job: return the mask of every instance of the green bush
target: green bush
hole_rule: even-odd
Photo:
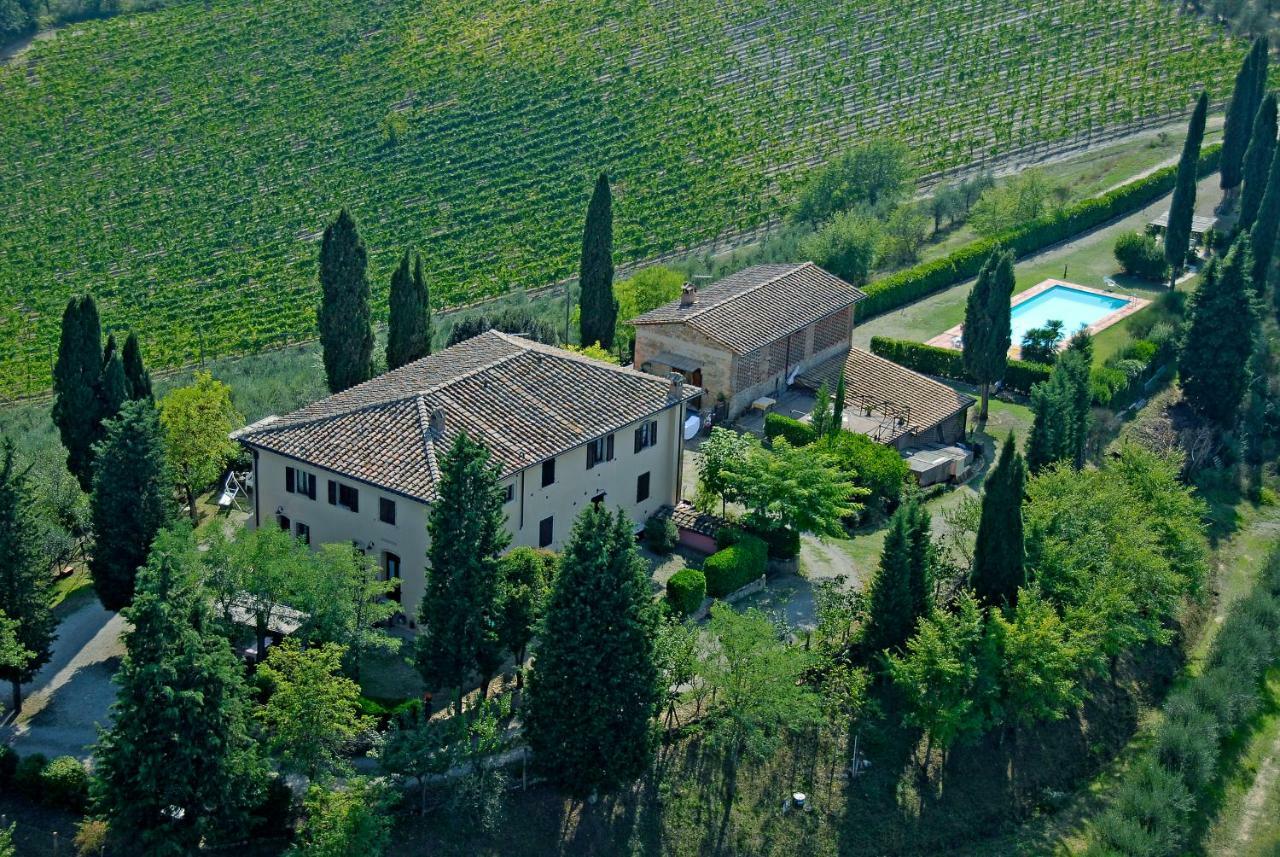
[[[1159,346],[1156,342],[1145,339],[1139,339],[1131,343],[1124,349],[1123,354],[1125,358],[1137,360],[1148,363],[1154,360],[1159,350]]]
[[[766,544],[768,558],[778,560],[788,560],[798,556],[800,549],[800,537],[799,533],[783,528],[775,529],[753,529],[750,534]]]
[[[19,762],[19,757],[16,751],[11,747],[7,745],[0,745],[0,786],[10,784],[12,781]]]
[[[1156,734],[1155,755],[1160,764],[1167,769],[1178,773],[1190,789],[1196,790],[1208,783],[1214,775],[1218,759],[1218,731],[1216,722],[1212,716],[1203,711],[1189,694],[1181,694],[1165,703],[1165,717]]]
[[[707,596],[721,598],[741,588],[764,574],[767,558],[767,548],[763,541],[753,535],[743,535],[736,543],[716,552],[707,558],[703,568]]]
[[[871,491],[865,502],[867,508],[884,508],[898,502],[909,470],[908,465],[896,449],[878,443],[863,435],[847,431],[843,431],[823,440],[821,444],[837,461],[841,470],[854,473],[854,483]]]
[[[21,759],[16,765],[13,777],[13,784],[16,791],[20,794],[31,799],[38,799],[42,789],[41,776],[45,767],[48,763],[47,757],[39,753],[35,753]]]
[[[764,426],[766,438],[771,442],[780,436],[793,446],[805,446],[814,442],[817,438],[814,428],[809,424],[778,413],[771,412],[766,414]]]
[[[744,533],[738,526],[722,526],[717,530],[715,538],[717,549],[723,549],[735,544],[743,537]]]
[[[923,374],[970,382],[969,374],[964,370],[961,352],[910,341],[877,336],[871,340],[871,351],[877,355]],[[1052,367],[1027,361],[1009,360],[1003,386],[1018,393],[1027,394],[1034,385],[1048,379]]]
[[[1149,234],[1136,232],[1128,232],[1121,235],[1117,240],[1114,247],[1114,256],[1126,274],[1153,281],[1163,281],[1167,271],[1163,248],[1157,240]]]
[[[707,591],[707,578],[701,570],[686,568],[675,573],[668,581],[666,587],[666,595],[668,602],[675,611],[682,615],[689,615],[700,607]]]
[[[1172,190],[1177,171],[1174,165],[1096,197],[1077,202],[1051,214],[998,235],[974,241],[943,258],[932,260],[872,282],[863,289],[867,297],[857,304],[857,318],[862,321],[909,303],[975,276],[984,260],[997,246],[1007,246],[1019,257],[1099,226],[1116,217],[1150,204]],[[1200,177],[1209,175],[1218,168],[1221,152],[1220,144],[1203,149],[1198,170]]]
[[[675,548],[679,541],[679,530],[670,516],[654,516],[650,517],[646,522],[644,532],[646,543],[652,552],[662,555],[670,554]]]
[[[878,221],[857,211],[847,211],[836,214],[803,242],[801,252],[809,260],[857,287],[865,284],[875,263],[876,250],[882,236]]]
[[[88,775],[80,761],[70,756],[61,756],[48,763],[40,773],[40,785],[42,793],[42,800],[48,805],[64,807],[76,811],[80,810],[86,805],[88,794]]]

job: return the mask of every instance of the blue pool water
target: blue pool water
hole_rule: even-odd
[[[1045,326],[1051,319],[1063,322],[1064,336],[1068,337],[1080,329],[1125,306],[1129,301],[1124,298],[1097,294],[1060,285],[1056,285],[1035,296],[1011,307],[1012,344],[1019,345],[1028,330]]]

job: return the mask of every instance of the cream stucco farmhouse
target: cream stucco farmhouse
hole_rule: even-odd
[[[436,497],[439,460],[460,431],[484,443],[501,466],[512,545],[558,548],[568,536],[575,517],[586,504],[599,501],[624,509],[639,528],[648,516],[679,498],[683,422],[687,403],[701,392],[679,377],[659,377],[591,359],[515,336],[490,331],[284,416],[271,416],[241,430],[234,436],[253,452],[255,487],[252,525],[282,526],[313,545],[349,541],[377,558],[386,576],[400,580],[399,594],[406,614],[414,616],[425,587],[428,509]]]

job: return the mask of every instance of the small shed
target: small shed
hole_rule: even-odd
[[[929,447],[912,452],[906,459],[910,471],[921,487],[953,481],[960,480],[973,462],[973,452],[965,447],[957,445]]]
[[[1205,234],[1211,230],[1218,231],[1220,220],[1217,216],[1208,217],[1199,215],[1193,215],[1191,226],[1191,238],[1196,243],[1203,243]],[[1162,235],[1167,231],[1170,211],[1166,211],[1148,223],[1148,231],[1157,235]]]
[[[716,536],[721,528],[732,525],[729,521],[716,515],[699,511],[689,501],[682,500],[675,506],[665,505],[654,515],[660,519],[670,518],[676,526],[679,534],[679,544],[701,553],[710,554],[717,551]]]

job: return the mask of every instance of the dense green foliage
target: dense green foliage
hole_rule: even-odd
[[[95,470],[90,509],[95,540],[95,547],[89,563],[95,590],[104,607],[110,610],[120,610],[132,600],[137,570],[146,563],[152,541],[160,530],[169,525],[175,516],[174,485],[164,446],[164,436],[155,406],[149,399],[128,402],[117,417],[105,424],[105,437],[95,448]]]
[[[666,600],[679,615],[689,615],[699,608],[707,594],[707,580],[703,571],[691,568],[680,569],[666,583]]]
[[[978,419],[987,419],[990,386],[1003,379],[1006,370],[1011,339],[1010,301],[1015,283],[1012,252],[997,248],[980,269],[977,279],[966,300],[961,357],[966,373],[979,384],[982,395]]]
[[[389,810],[395,801],[385,785],[354,777],[338,790],[312,785],[303,802],[304,818],[299,828],[296,841],[286,852],[287,857],[345,857],[356,854],[380,857],[391,842],[392,819]]]
[[[1060,358],[1048,380],[1036,385],[1032,390],[1031,403],[1034,419],[1026,450],[1027,465],[1034,473],[1055,462],[1065,461],[1077,467],[1083,466],[1093,395],[1090,358],[1085,352],[1069,348]]]
[[[1263,100],[1257,112],[1243,164],[1243,188],[1241,193],[1240,212],[1237,224],[1240,229],[1249,230],[1254,222],[1266,184],[1270,165],[1276,148],[1277,122],[1277,105],[1275,93],[1269,93]]]
[[[523,667],[527,647],[536,632],[537,625],[543,615],[559,559],[553,552],[520,546],[501,556],[499,568],[500,582],[500,606],[498,628],[498,638],[501,645],[514,656],[518,667]],[[519,683],[523,683],[523,671],[517,674]]]
[[[1018,590],[1025,582],[1025,557],[1023,512],[1022,508],[1026,477],[1025,463],[1017,450],[1012,433],[1006,438],[999,459],[985,483],[982,501],[982,512],[976,539],[970,582],[980,602],[992,606],[1013,605],[1016,601]]]
[[[1278,234],[1280,234],[1280,146],[1277,146],[1273,154],[1264,189],[1256,217],[1249,235],[1253,252],[1254,263],[1252,278],[1255,289],[1261,290],[1267,282]]]
[[[1122,214],[1130,212],[1153,202],[1168,193],[1175,185],[1177,167],[1165,167],[1144,178],[1128,183],[1101,195],[1061,208],[1036,221],[1021,225],[1004,233],[972,242],[941,258],[932,260],[872,282],[864,290],[868,297],[857,305],[858,319],[864,320],[947,288],[976,275],[991,253],[999,246],[1007,247],[1020,257],[1105,223]],[[1201,178],[1217,169],[1221,150],[1219,146],[1205,148],[1200,158],[1198,174]]]
[[[658,616],[646,567],[638,556],[631,526],[623,512],[611,513],[601,504],[588,504],[576,520],[546,610],[524,711],[524,730],[536,766],[567,793],[580,799],[597,792],[610,792],[633,781],[649,767],[656,741],[651,724],[663,696],[655,653]]]
[[[52,578],[49,567],[42,561],[31,492],[25,474],[16,462],[12,442],[6,438],[0,451],[0,588],[0,615],[13,624],[13,642],[26,652],[26,656],[0,664],[0,678],[12,684],[14,712],[21,708],[21,685],[32,678],[37,670],[49,661],[57,624],[51,608]]]
[[[607,165],[617,189],[615,245],[619,261],[647,258],[765,222],[788,211],[808,163],[830,159],[854,140],[880,136],[908,144],[922,174],[1070,140],[1185,112],[1195,86],[1222,92],[1240,47],[1164,0],[875,2],[852,11],[811,0],[792,5],[696,0],[673,9],[640,2],[475,0],[442,8],[399,2],[345,6],[271,1],[258,7],[213,0],[136,16],[77,24],[0,70],[0,156],[8,168],[1,229],[0,394],[35,393],[47,386],[60,309],[70,295],[90,287],[123,327],[139,330],[153,367],[314,337],[315,244],[327,213],[349,204],[371,251],[371,276],[384,282],[405,246],[421,246],[437,302],[443,306],[569,277],[577,269],[584,180]]]
[[[164,436],[167,458],[177,483],[184,493],[192,521],[197,520],[196,495],[216,481],[240,447],[228,435],[244,421],[232,405],[231,388],[207,372],[196,372],[193,384],[170,391],[159,403],[159,417]]]
[[[250,698],[242,667],[224,638],[213,632],[200,581],[197,553],[188,536],[167,533],[159,539],[146,567],[138,574],[137,596],[125,615],[132,627],[124,636],[126,653],[115,679],[119,689],[109,730],[103,732],[95,749],[94,809],[108,820],[112,838],[148,854],[184,854],[195,850],[202,840],[243,836],[247,814],[265,783],[250,725]]]
[[[432,347],[432,326],[429,288],[426,283],[421,255],[414,254],[411,267],[410,253],[406,250],[391,279],[388,302],[388,337],[386,349],[387,370],[394,369],[430,354]]]
[[[851,148],[824,166],[813,171],[799,191],[798,199],[791,215],[794,219],[816,225],[826,221],[836,214],[859,207],[875,209],[897,201],[911,188],[914,174],[910,151],[902,142],[887,138],[878,138]]]
[[[1124,273],[1144,279],[1158,282],[1164,279],[1167,267],[1164,250],[1154,236],[1138,232],[1126,232],[1117,238],[1114,247],[1114,255]]]
[[[930,535],[931,517],[914,499],[900,506],[891,518],[877,572],[868,590],[867,622],[863,642],[868,651],[899,650],[915,632],[918,620],[929,611],[932,601],[933,554]]]
[[[871,342],[871,352],[923,374],[964,381],[972,381],[963,367],[962,353],[950,349],[904,340],[875,336]],[[1048,379],[1053,368],[1044,364],[1017,360],[1008,360],[1003,380],[1005,388],[1015,392],[1028,393],[1034,385]]]
[[[1199,286],[1189,302],[1187,330],[1179,361],[1179,372],[1184,395],[1193,408],[1223,428],[1233,429],[1248,384],[1249,364],[1253,351],[1258,322],[1251,279],[1252,259],[1248,237],[1243,235],[1235,244],[1224,259],[1214,261],[1202,277]]]
[[[844,536],[843,521],[861,512],[863,506],[860,501],[869,494],[869,490],[855,485],[852,474],[842,470],[832,456],[816,445],[795,448],[783,438],[777,438],[768,450],[756,442],[747,445],[742,456],[723,462],[723,478],[728,494],[747,508],[745,520],[748,527],[760,533],[788,534],[797,541],[801,533],[837,537]]]
[[[316,315],[326,377],[330,391],[336,393],[369,379],[373,374],[373,335],[370,323],[370,293],[367,275],[367,251],[357,231],[356,223],[344,207],[335,220],[325,228],[319,256],[320,303]]]
[[[1243,163],[1257,111],[1265,90],[1268,60],[1268,45],[1265,37],[1259,37],[1254,42],[1249,52],[1244,59],[1236,75],[1223,129],[1222,168],[1219,186],[1229,193],[1239,187],[1243,178]]]
[[[850,475],[856,485],[870,490],[866,505],[881,507],[898,500],[908,468],[900,454],[894,449],[878,443],[863,435],[840,429],[822,440],[817,447],[832,459],[842,471]],[[765,437],[771,441],[780,437],[793,446],[806,446],[818,440],[816,433],[811,425],[775,412],[769,412],[765,418]]]
[[[62,318],[57,360],[53,370],[54,403],[51,417],[58,427],[63,446],[67,451],[67,467],[77,478],[83,490],[90,490],[93,473],[93,444],[100,439],[102,416],[99,398],[102,368],[102,344],[100,319],[93,296],[83,295],[72,299],[67,303]]]
[[[587,209],[582,242],[582,252],[579,270],[579,307],[580,341],[585,345],[598,344],[607,351],[612,347],[618,318],[618,303],[613,292],[614,265],[613,258],[613,223],[612,194],[607,174],[600,173]]]
[[[725,547],[708,557],[702,566],[705,577],[706,594],[716,598],[722,598],[756,580],[764,574],[768,556],[766,543],[755,536],[743,535],[734,543]]]
[[[1174,182],[1164,249],[1165,263],[1171,268],[1174,278],[1184,268],[1190,244],[1192,218],[1194,214],[1198,169],[1208,106],[1208,94],[1202,92],[1190,119]]]
[[[462,685],[473,670],[490,677],[500,663],[500,555],[509,543],[498,465],[483,446],[460,432],[440,462],[439,498],[431,507],[428,523],[430,538],[426,590],[419,612],[421,631],[417,640],[417,667],[430,685],[457,689],[460,709]]]

